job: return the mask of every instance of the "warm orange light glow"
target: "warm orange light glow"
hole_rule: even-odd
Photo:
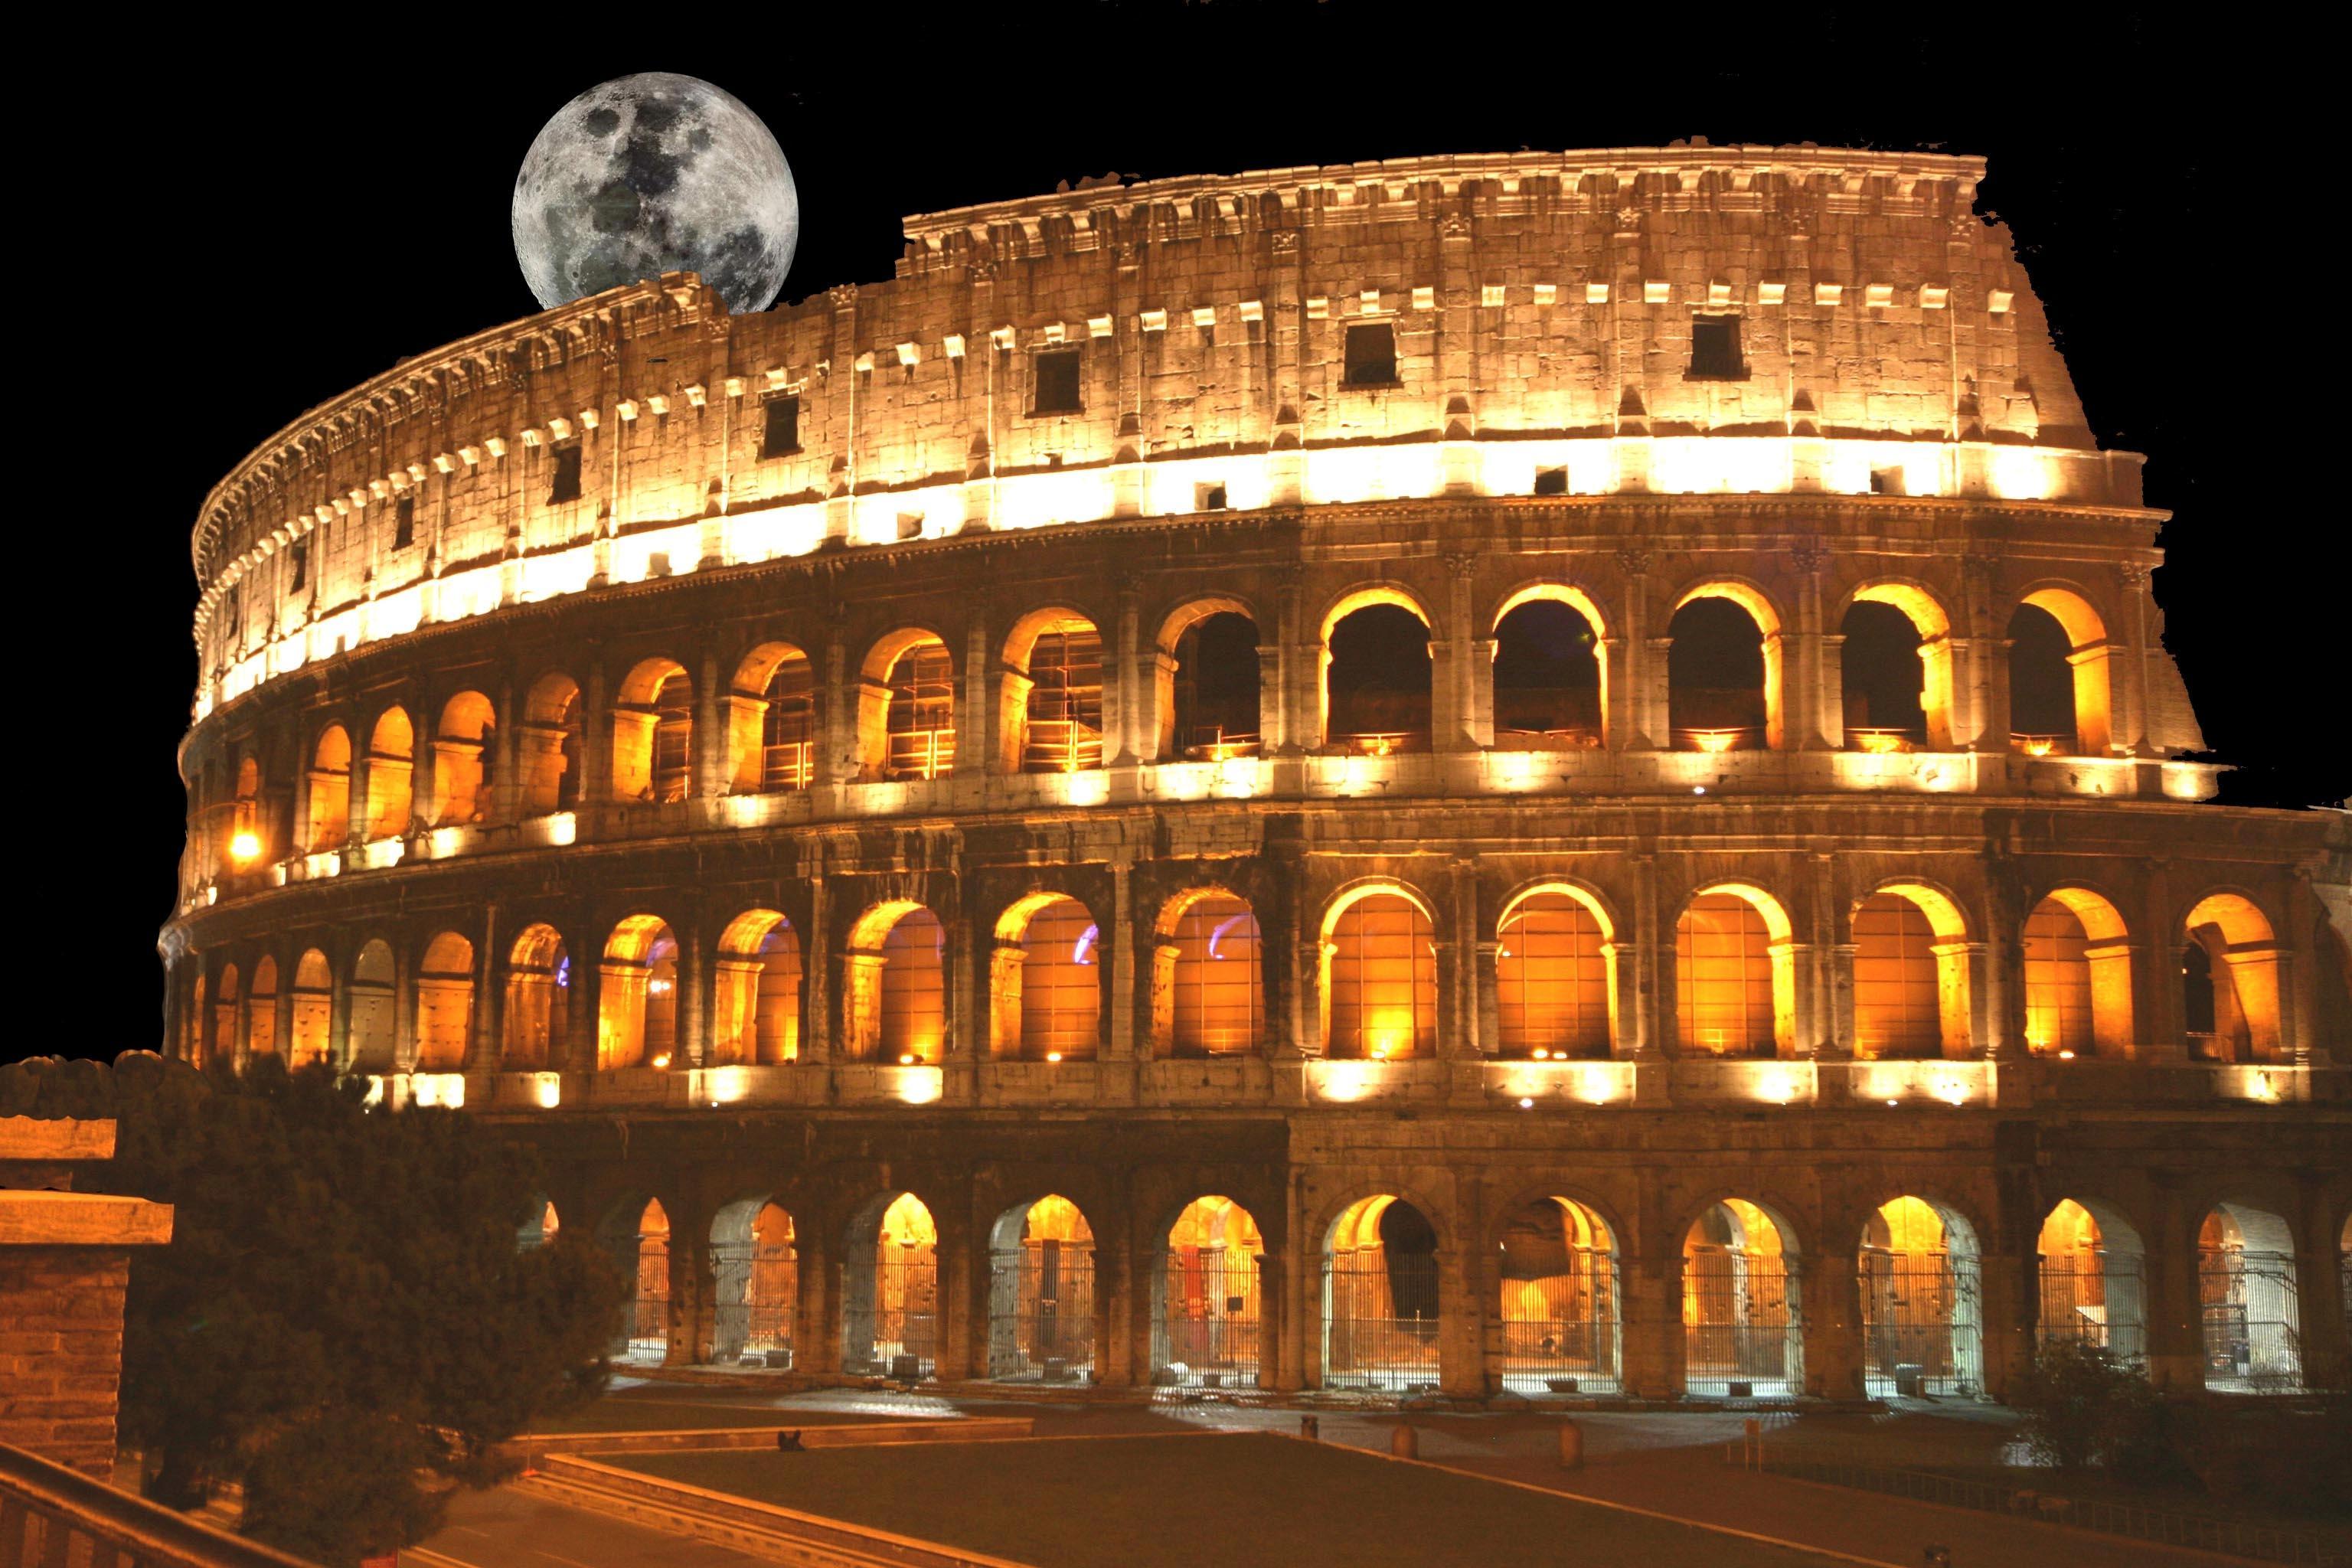
[[[230,847],[233,858],[240,861],[250,861],[261,853],[261,842],[257,836],[250,830],[244,830],[236,833],[232,839]]]
[[[667,1053],[657,1055],[652,1058],[650,1065],[656,1069],[665,1069],[670,1065],[671,1058]]]
[[[1693,745],[1699,751],[1716,753],[1725,752],[1735,749],[1742,732],[1739,729],[1722,730],[1693,730],[1688,731]]]
[[[1857,750],[1869,754],[1900,754],[1913,750],[1908,735],[1897,731],[1867,729],[1851,729],[1848,733]]]

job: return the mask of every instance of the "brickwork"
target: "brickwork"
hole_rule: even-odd
[[[104,1479],[110,1478],[115,1454],[115,1421],[121,1366],[123,1304],[130,1268],[127,1251],[98,1247],[0,1247],[0,1443],[23,1447]]]

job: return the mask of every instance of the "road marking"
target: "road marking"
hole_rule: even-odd
[[[572,1565],[572,1568],[594,1568],[589,1564],[541,1549],[534,1549],[536,1554],[551,1559],[553,1561]]]
[[[401,1549],[401,1556],[415,1563],[418,1568],[483,1568],[479,1564],[420,1547],[412,1546]]]

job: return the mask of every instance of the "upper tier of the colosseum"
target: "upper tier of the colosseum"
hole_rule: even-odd
[[[1690,147],[1426,158],[1116,184],[911,217],[897,276],[737,318],[690,274],[617,289],[418,355],[293,421],[237,466],[209,495],[194,534],[204,710],[274,676],[415,626],[610,584],[842,547],[1102,519],[1433,496],[1823,492],[2137,508],[2137,458],[2099,452],[2006,232],[1972,214],[1981,159],[1787,147]]]

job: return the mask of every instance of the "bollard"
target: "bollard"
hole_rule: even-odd
[[[1583,1434],[1580,1426],[1573,1420],[1562,1421],[1559,1432],[1559,1463],[1562,1469],[1577,1469],[1581,1468],[1583,1453]]]
[[[1760,1419],[1750,1417],[1744,1421],[1743,1467],[1761,1469],[1763,1466],[1763,1454]]]
[[[1303,1415],[1300,1418],[1300,1429],[1299,1436],[1304,1439],[1312,1441],[1319,1439],[1319,1418],[1313,1415]]]
[[[1418,1430],[1407,1425],[1393,1428],[1391,1435],[1391,1452],[1394,1457],[1411,1459],[1419,1458]]]

